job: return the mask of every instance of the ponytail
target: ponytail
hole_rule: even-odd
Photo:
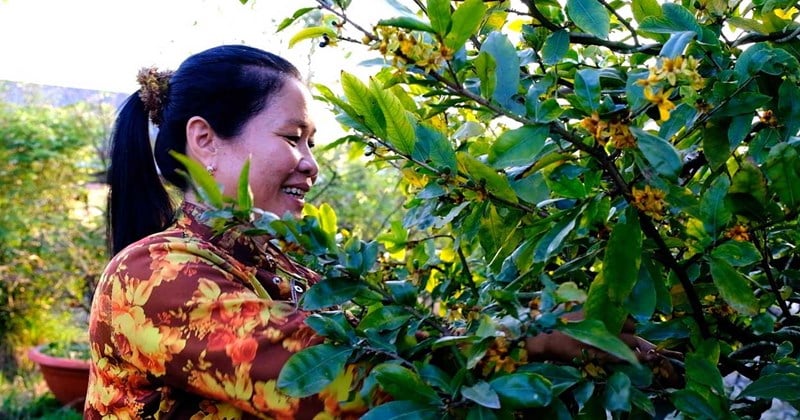
[[[150,144],[148,115],[137,92],[128,97],[119,112],[112,134],[110,152],[110,167],[108,171],[108,182],[110,189],[108,200],[107,223],[110,252],[114,255],[128,245],[150,234],[164,229],[173,219],[175,211],[169,195],[160,178],[154,162]]]

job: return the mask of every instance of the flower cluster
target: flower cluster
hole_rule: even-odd
[[[508,373],[513,373],[519,365],[527,363],[527,352],[522,348],[518,346],[510,346],[509,342],[503,337],[497,337],[487,351],[482,361],[482,375],[487,376],[494,372],[504,371]]]
[[[698,71],[699,61],[693,57],[678,56],[674,58],[662,57],[659,61],[659,65],[650,67],[648,77],[636,82],[644,88],[644,96],[649,102],[658,107],[661,121],[669,119],[670,111],[676,107],[670,99],[675,86],[682,84],[687,85],[695,90],[699,90],[705,85],[705,81]]]
[[[737,224],[729,229],[724,233],[725,237],[729,238],[735,241],[746,242],[750,240],[750,235],[747,227],[739,224]]]
[[[646,185],[643,189],[639,189],[633,186],[632,193],[633,200],[632,204],[638,209],[655,220],[662,220],[665,206],[664,199],[666,195],[664,191]]]
[[[392,55],[392,65],[400,68],[405,64],[411,64],[423,68],[426,72],[435,71],[441,67],[446,61],[452,59],[454,51],[452,51],[442,43],[430,43],[422,36],[416,36],[410,31],[385,26],[380,28],[379,35],[380,42],[374,47],[384,56]]]
[[[628,149],[637,147],[636,140],[629,128],[628,123],[620,119],[616,118],[607,121],[600,119],[599,114],[595,111],[591,116],[584,118],[581,122],[582,127],[591,133],[597,143],[604,146],[610,141],[617,149]]]

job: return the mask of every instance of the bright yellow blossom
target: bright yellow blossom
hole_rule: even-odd
[[[658,107],[661,121],[665,121],[669,119],[670,111],[675,108],[674,103],[669,100],[669,97],[672,92],[672,89],[666,91],[660,90],[654,94],[650,88],[644,88],[644,95],[647,100]]]
[[[779,8],[774,9],[773,11],[776,16],[783,20],[792,20],[793,18],[792,16],[799,11],[796,7],[791,7],[790,9],[786,10]]]

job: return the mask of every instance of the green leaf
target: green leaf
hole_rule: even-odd
[[[494,167],[499,169],[514,166],[518,166],[531,164],[536,156],[540,153],[550,132],[548,125],[526,125],[519,128],[503,132],[495,141],[490,148],[488,155],[488,162]]]
[[[301,350],[291,356],[281,370],[277,380],[277,385],[280,390],[293,397],[306,397],[320,392],[340,374],[344,371],[345,364],[352,353],[352,348],[330,344],[320,344]]]
[[[777,194],[781,200],[789,209],[794,210],[800,206],[800,182],[796,182],[800,177],[800,156],[795,148],[785,143],[780,143],[770,150],[766,166],[766,173],[772,188]]]
[[[460,390],[463,397],[485,407],[495,409],[500,408],[500,400],[498,395],[486,381],[479,381],[474,386],[464,387]]]
[[[362,420],[439,420],[443,417],[439,408],[429,405],[423,404],[413,401],[402,400],[400,401],[391,401],[380,405],[370,410],[361,417]]]
[[[359,328],[364,330],[369,329],[375,329],[379,331],[394,330],[400,328],[412,315],[404,308],[400,306],[393,306],[384,306],[371,312],[364,317],[359,324]]]
[[[726,176],[720,176],[714,182],[708,190],[701,196],[700,207],[700,215],[705,230],[708,235],[715,238],[719,233],[729,222],[732,216],[730,211],[725,205],[725,197],[730,186],[730,182]]]
[[[658,286],[651,272],[648,268],[647,260],[641,262],[637,281],[626,302],[625,307],[637,321],[644,323],[650,319],[656,307],[658,294]]]
[[[746,92],[731,98],[714,113],[715,117],[723,117],[745,115],[750,115],[757,109],[768,103],[773,99],[769,96],[752,92]]]
[[[743,274],[734,269],[729,263],[724,260],[719,258],[711,257],[710,262],[710,269],[713,281],[720,293],[720,295],[733,309],[742,314],[752,316],[756,314],[759,308],[758,302],[754,295],[752,290]]]
[[[338,37],[336,32],[332,28],[324,26],[318,26],[314,27],[307,27],[302,29],[290,38],[288,46],[291,48],[298,42],[308,39],[320,37],[327,35],[331,39],[337,39]]]
[[[757,33],[764,35],[768,34],[770,31],[760,22],[756,20],[752,19],[747,19],[737,16],[729,16],[726,21],[732,26],[736,28],[744,30],[748,32],[752,32]]]
[[[725,163],[730,155],[731,151],[726,130],[720,125],[709,124],[701,130],[702,145],[706,156],[712,169],[717,169]]]
[[[493,96],[497,83],[497,64],[494,58],[488,52],[480,52],[473,62],[476,73],[480,81],[480,93],[482,97],[489,98]]]
[[[494,410],[481,406],[475,407],[470,407],[467,414],[466,420],[497,420],[498,418]]]
[[[517,195],[511,187],[507,178],[501,175],[494,169],[480,161],[470,154],[463,152],[458,152],[456,156],[461,171],[469,175],[470,178],[477,183],[485,185],[487,190],[498,197],[513,203],[518,203]]]
[[[386,285],[395,301],[399,303],[412,306],[416,304],[417,294],[417,288],[411,281],[403,280],[391,280],[383,282]]]
[[[637,139],[639,148],[644,156],[656,172],[666,177],[675,179],[677,177],[682,167],[682,163],[681,158],[674,146],[665,140],[644,130],[637,127],[630,127],[631,131]]]
[[[531,95],[527,97],[526,105],[528,108],[528,113],[535,122],[540,123],[549,123],[556,120],[560,116],[561,116],[564,110],[556,99],[551,98],[541,102],[536,96]]]
[[[573,230],[576,224],[576,218],[572,215],[568,214],[556,224],[540,239],[535,248],[534,255],[534,262],[546,262],[554,254],[560,250],[565,240]]]
[[[328,237],[331,242],[335,244],[335,237],[338,231],[338,225],[336,213],[328,203],[322,203],[319,208],[319,223],[322,230]]]
[[[702,388],[714,390],[719,395],[724,395],[724,391],[723,380],[719,371],[713,362],[702,355],[691,352],[685,356],[685,366],[687,379],[695,385],[699,384]]]
[[[598,109],[600,105],[601,88],[599,74],[598,70],[592,69],[583,69],[576,72],[574,86],[575,90],[575,94],[581,107],[585,112],[589,113]],[[589,0],[595,2],[597,0]]]
[[[756,247],[750,242],[734,241],[725,242],[712,251],[712,257],[722,260],[735,267],[747,266],[755,263],[759,261],[761,257]]]
[[[457,51],[464,45],[468,38],[476,32],[482,21],[486,9],[482,0],[466,0],[456,9],[452,15],[452,22],[449,31],[445,37],[444,42],[447,47],[452,51]]]
[[[535,373],[524,372],[522,373],[515,373],[501,376],[495,379],[490,382],[491,387],[497,394],[504,407],[508,407],[513,409],[522,408],[543,407],[549,405],[553,398],[551,384],[547,379],[540,375]]]
[[[492,99],[505,108],[513,110],[522,106],[513,100],[520,85],[520,61],[514,46],[509,40],[507,36],[499,32],[492,32],[486,38],[481,45],[480,53],[486,53],[491,55],[495,63],[495,87],[492,94]]]
[[[438,388],[448,394],[453,394],[454,392],[453,386],[451,385],[452,379],[445,371],[435,365],[428,363],[424,363],[418,368],[421,379],[426,383],[430,384],[434,387]]]
[[[411,119],[399,99],[390,91],[392,90],[380,85],[373,77],[370,82],[370,89],[372,94],[376,99],[386,119],[386,139],[398,152],[409,155],[414,151],[415,135],[414,137],[415,129]]]
[[[341,81],[344,93],[348,103],[352,106],[353,111],[364,120],[366,127],[379,137],[386,138],[386,121],[377,100],[366,85],[353,75],[343,71],[341,74]]]
[[[669,39],[663,46],[659,55],[664,57],[673,58],[683,54],[683,52],[686,47],[694,38],[697,34],[693,31],[679,31],[671,34]]]
[[[298,19],[307,13],[313,10],[317,10],[317,7],[307,7],[296,10],[292,16],[283,20],[278,26],[276,30],[276,33],[281,31],[293,23]],[[240,0],[244,4],[249,0]]]
[[[684,389],[675,392],[670,395],[674,405],[684,414],[692,418],[713,419],[726,418],[718,399],[709,399],[692,390]]]
[[[446,35],[450,29],[451,21],[451,15],[450,0],[427,0],[427,14],[431,22],[431,27],[433,28],[434,32],[442,36]]]
[[[187,156],[171,150],[170,154],[186,168],[187,175],[202,201],[215,209],[221,209],[225,204],[223,193],[213,177],[200,163],[192,159]]]
[[[329,314],[311,314],[306,318],[305,323],[311,327],[317,334],[334,339],[338,341],[349,342],[355,333],[345,317],[342,313],[335,313]]]
[[[800,103],[793,99],[800,97],[800,89],[795,82],[788,78],[782,82],[778,92],[778,106],[775,115],[780,122],[784,125],[786,133],[797,133],[800,123]]]
[[[633,351],[617,336],[609,332],[601,321],[594,319],[585,319],[584,321],[562,324],[557,324],[556,329],[573,338],[581,342],[595,347],[620,359],[627,361],[632,364],[637,364],[639,363]]]
[[[662,10],[657,0],[633,0],[631,4],[631,9],[634,17],[637,22],[641,23],[645,18],[650,17],[658,17],[662,15]]]
[[[568,16],[575,24],[579,28],[585,32],[602,39],[607,39],[610,29],[610,18],[609,13],[603,5],[596,0],[567,0],[566,11]]]
[[[353,298],[360,291],[366,288],[365,284],[344,278],[329,278],[324,281],[318,282],[308,289],[301,299],[301,307],[306,310],[317,310],[327,308],[344,303]]]
[[[570,40],[569,39],[569,33],[565,30],[561,29],[548,35],[541,50],[542,62],[547,65],[554,65],[560,62],[564,57],[569,49]]]
[[[631,411],[631,380],[628,376],[621,372],[615,372],[609,377],[604,396],[604,405],[606,409],[612,412],[622,411],[627,412]]]
[[[385,391],[398,400],[408,400],[431,405],[437,405],[441,404],[441,400],[435,390],[427,384],[423,382],[417,373],[399,365],[391,363],[384,363],[374,368],[372,373],[377,381]]]
[[[557,365],[550,363],[531,363],[518,367],[517,373],[530,372],[540,375],[550,381],[553,396],[557,396],[571,387],[580,381],[582,377],[580,371],[574,367]]]
[[[543,175],[539,171],[526,177],[516,180],[511,180],[511,186],[519,198],[529,203],[537,204],[549,198],[549,189]]]
[[[245,162],[239,176],[238,183],[237,199],[238,209],[249,214],[252,209],[253,201],[252,191],[250,187],[249,181],[250,157]]]
[[[659,33],[671,33],[685,31],[694,31],[700,38],[702,35],[702,27],[698,23],[693,14],[687,9],[679,4],[669,3],[664,3],[662,7],[662,14],[655,15],[642,19],[639,29],[645,31]]]
[[[378,20],[377,26],[385,26],[401,28],[432,33],[436,33],[435,29],[430,25],[413,17],[405,16],[401,17],[396,17]]]
[[[741,393],[741,397],[752,397],[766,399],[776,398],[785,401],[795,401],[800,400],[800,387],[797,386],[800,384],[800,375],[793,373],[776,373],[762,376],[747,386]]]
[[[642,232],[635,208],[627,207],[625,220],[617,223],[613,229],[606,247],[602,270],[604,279],[613,279],[613,283],[609,285],[609,297],[613,303],[620,304],[624,302],[633,289],[638,278],[641,261],[642,247]]]

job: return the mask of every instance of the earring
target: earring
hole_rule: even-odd
[[[205,168],[210,175],[214,175],[214,172],[215,174],[217,168],[213,165],[210,164],[205,166]]]

